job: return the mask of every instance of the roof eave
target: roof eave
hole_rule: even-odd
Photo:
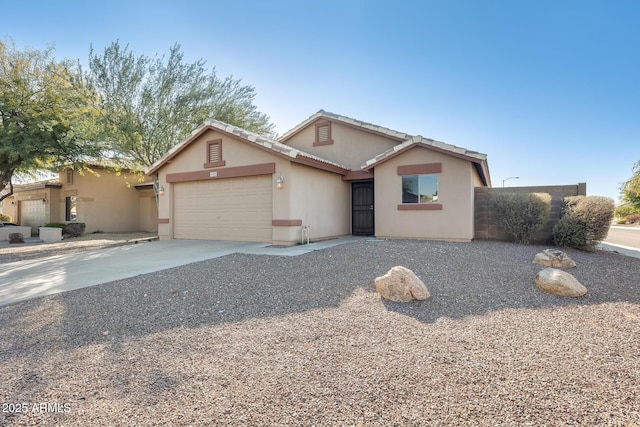
[[[414,141],[403,147],[397,145],[379,160],[372,159],[366,162],[362,165],[361,170],[366,172],[383,163],[417,146],[446,154],[458,158],[472,162],[474,165],[478,165],[481,179],[484,185],[491,186],[490,181],[488,166],[485,155],[478,153],[478,157],[462,153],[458,150],[454,151],[446,149],[436,145],[428,144],[421,142]],[[442,146],[444,143],[440,143]]]

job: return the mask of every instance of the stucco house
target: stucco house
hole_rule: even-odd
[[[155,179],[160,189],[158,231],[160,239],[205,239],[268,242],[288,245],[300,241],[302,229],[307,229],[312,241],[354,234],[390,238],[436,239],[469,242],[474,236],[474,186],[491,186],[486,155],[437,141],[392,130],[321,110],[275,141],[215,120],[207,122],[150,167],[147,174]]]
[[[37,228],[50,223],[58,223],[81,222],[86,224],[86,234],[98,231],[108,232],[141,231],[157,232],[157,214],[156,199],[152,182],[140,183],[140,175],[127,169],[119,170],[97,164],[88,165],[90,170],[66,168],[60,171],[57,179],[14,185],[14,194],[3,200],[0,212],[10,215],[15,223],[32,227],[32,232],[37,235]]]

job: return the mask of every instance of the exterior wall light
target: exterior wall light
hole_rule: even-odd
[[[280,189],[284,188],[284,178],[281,176],[279,176],[276,180],[276,186],[279,190]]]
[[[165,192],[165,188],[162,186],[160,186],[158,192],[158,193],[160,196],[164,196]]]

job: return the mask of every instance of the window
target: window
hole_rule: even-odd
[[[427,175],[412,175],[402,176],[402,203],[407,204],[418,203],[416,204],[434,203],[438,201],[438,176],[433,174]]]
[[[73,184],[73,171],[72,169],[68,169],[67,171],[66,169],[66,184]]]
[[[76,196],[69,196],[65,198],[65,221],[73,222],[77,222],[77,200]]]
[[[331,122],[320,122],[315,125],[315,140],[313,144],[315,146],[328,145],[333,144],[331,133]]]
[[[208,141],[206,145],[207,150],[206,153],[206,161],[204,164],[204,168],[211,168],[216,167],[225,166],[225,162],[222,158],[222,139]]]

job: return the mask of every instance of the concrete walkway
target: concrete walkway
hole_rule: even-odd
[[[24,300],[100,284],[236,253],[284,256],[295,256],[362,239],[361,237],[348,236],[346,237],[304,245],[288,247],[273,247],[265,243],[188,240],[179,240],[157,241],[135,245],[130,245],[38,259],[14,262],[0,265],[0,306]]]
[[[640,249],[633,247],[622,245],[604,242],[597,245],[598,248],[610,251],[614,251],[627,256],[638,258],[640,258]]]

